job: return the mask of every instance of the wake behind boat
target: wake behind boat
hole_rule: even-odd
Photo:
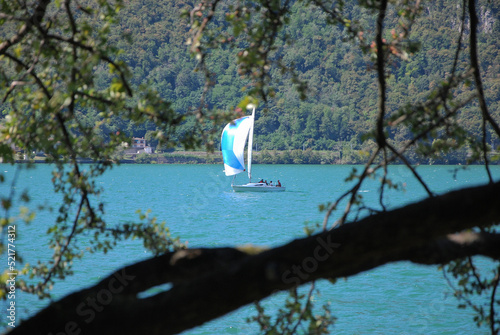
[[[270,185],[264,182],[252,183],[251,178],[252,153],[255,112],[255,107],[253,106],[252,115],[239,118],[226,125],[222,133],[221,144],[221,149],[223,157],[224,169],[226,176],[234,175],[233,181],[231,186],[235,192],[281,192],[286,189],[280,185]],[[244,150],[248,139],[247,159],[249,183],[242,185],[234,185],[234,181],[237,174],[245,171],[244,156]]]

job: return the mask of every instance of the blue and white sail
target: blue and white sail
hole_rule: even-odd
[[[247,116],[237,119],[226,125],[222,133],[221,147],[224,165],[224,171],[227,176],[235,175],[244,171],[245,171],[244,154],[244,150],[250,130],[253,130],[253,116]]]
[[[231,186],[235,192],[284,192],[286,187],[282,187],[280,181],[276,184],[269,183],[263,181],[255,182],[251,182],[252,152],[255,113],[255,107],[252,103],[247,106],[248,109],[252,108],[252,115],[239,118],[226,125],[222,132],[221,145],[221,149],[223,157],[225,176],[230,176],[238,174],[245,171],[244,152],[248,139],[247,161],[249,182],[241,185],[234,184],[234,178]]]

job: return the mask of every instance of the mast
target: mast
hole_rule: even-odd
[[[251,182],[251,171],[252,157],[253,137],[254,127],[255,111],[255,107],[254,105],[250,105],[247,107],[253,107],[253,109],[251,119],[251,123],[249,131],[248,148],[247,154],[248,154],[247,160],[248,162],[248,172],[249,182]]]

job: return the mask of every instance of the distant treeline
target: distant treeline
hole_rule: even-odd
[[[309,149],[303,150],[299,149],[279,151],[275,150],[263,150],[258,152],[254,152],[252,162],[254,164],[363,164],[370,153],[357,150],[346,149],[342,151],[316,151]],[[222,164],[222,157],[220,153],[197,153],[181,153],[140,154],[132,159],[122,159],[123,163],[157,164]],[[449,164],[456,165],[465,163],[469,153],[465,151],[442,155],[441,157],[428,158],[424,160],[416,154],[409,157],[412,164]],[[491,163],[499,163],[499,159]]]
[[[310,149],[304,150],[300,149],[277,151],[279,150],[265,150],[254,152],[252,162],[254,164],[364,164],[369,153],[361,150],[354,150],[349,146],[345,146],[339,150],[331,151],[318,151]],[[187,152],[183,151],[182,153],[177,152],[157,153],[150,154],[144,153],[133,155],[119,155],[114,159],[124,164],[223,164],[222,160],[222,156],[220,152],[209,153],[203,152]],[[423,159],[414,152],[408,158],[411,164],[450,164],[454,165],[465,164],[471,153],[465,150],[461,150],[456,152],[446,154],[436,157]],[[20,163],[29,161],[37,163],[46,163],[46,156],[28,156],[19,153],[16,161]],[[490,158],[490,164],[500,164],[499,158],[500,154],[493,153]],[[92,163],[90,160],[80,159],[81,163]]]

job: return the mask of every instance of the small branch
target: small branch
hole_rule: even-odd
[[[383,161],[382,165],[383,169],[383,175],[380,188],[379,197],[379,203],[384,211],[386,211],[386,207],[383,200],[384,192],[386,185],[387,178],[388,172],[387,165],[387,147],[384,146],[383,151]]]
[[[385,113],[386,93],[385,68],[385,50],[382,36],[383,32],[383,25],[385,17],[387,5],[387,0],[381,0],[380,5],[379,12],[376,24],[376,35],[377,57],[377,68],[379,88],[379,97],[378,99],[379,103],[376,127],[376,140],[378,145],[382,148],[386,145],[386,141],[384,131],[384,121]]]
[[[69,21],[72,32],[73,38],[75,35],[78,31],[73,14],[70,8],[70,0],[65,0],[64,3],[64,7],[66,11],[67,16]]]
[[[73,38],[69,38],[61,36],[49,34],[44,35],[49,39],[53,39],[61,41],[77,47],[83,50],[85,50],[92,54],[99,54],[100,59],[113,66],[113,68],[117,70],[121,81],[128,95],[131,97],[133,96],[133,92],[128,83],[125,72],[116,62],[107,56],[101,53],[93,47],[86,45],[74,40]]]
[[[291,331],[290,334],[295,334],[298,327],[302,321],[303,318],[305,313],[308,309],[310,305],[312,294],[315,288],[315,282],[313,281],[310,286],[310,288],[308,294],[306,298],[306,303],[303,309],[302,309],[297,321],[294,327]]]
[[[75,234],[78,223],[78,222],[80,215],[84,202],[84,198],[82,197],[76,213],[75,218],[73,222],[72,229],[70,233],[66,239],[65,243],[59,255],[55,255],[55,260],[54,264],[48,273],[42,285],[38,284],[43,288],[48,283],[59,265],[63,257],[65,252],[67,251],[71,241]]]
[[[47,7],[52,0],[40,0],[32,15],[29,19],[25,21],[26,23],[19,29],[18,33],[8,40],[0,44],[0,55],[5,54],[9,48],[18,43],[29,33],[34,23],[35,24],[39,24],[42,20],[45,15]]]
[[[371,170],[371,165],[378,155],[381,149],[379,146],[376,151],[372,155],[365,165],[363,172],[355,186],[341,196],[331,205],[329,207],[323,221],[323,231],[326,231],[326,229],[330,215],[337,207],[340,202],[351,193],[350,199],[344,211],[343,217],[335,222],[331,229],[335,228],[334,227],[342,225],[345,221],[355,200],[355,197],[359,189],[365,178],[369,173],[370,168]]]
[[[386,146],[394,153],[397,158],[401,159],[408,169],[409,169],[425,190],[427,193],[429,197],[433,197],[434,195],[432,191],[430,190],[428,186],[423,180],[416,170],[406,158],[402,153],[406,151],[406,149],[401,150],[401,152],[398,152],[392,145],[388,144]]]
[[[22,61],[16,57],[5,51],[4,55],[25,69],[26,69],[26,73],[30,75],[35,81],[40,88],[41,89],[48,100],[52,97],[48,89],[34,71],[34,68],[37,62],[37,60],[35,60],[34,64],[30,66]],[[11,90],[9,90],[9,92],[4,96],[3,101],[4,103],[11,92]]]
[[[477,51],[477,31],[478,19],[475,6],[475,0],[468,0],[468,5],[470,21],[470,56],[474,79],[476,84],[476,89],[478,93],[479,105],[482,113],[483,121],[483,150],[485,162],[485,166],[490,181],[492,184],[493,180],[488,163],[486,143],[486,122],[490,124],[499,138],[500,136],[500,128],[496,122],[491,116],[489,112],[484,93],[482,80],[481,77]]]
[[[477,282],[479,286],[483,289],[485,289],[485,287],[481,281],[479,274],[478,274],[474,265],[471,257],[469,255],[467,258],[469,265],[471,268],[473,275]]]
[[[500,282],[500,267],[496,269],[496,273],[493,284],[493,288],[490,301],[490,316],[489,314],[491,333],[493,335],[498,334],[498,330],[496,329],[495,328],[495,298],[497,289]]]

